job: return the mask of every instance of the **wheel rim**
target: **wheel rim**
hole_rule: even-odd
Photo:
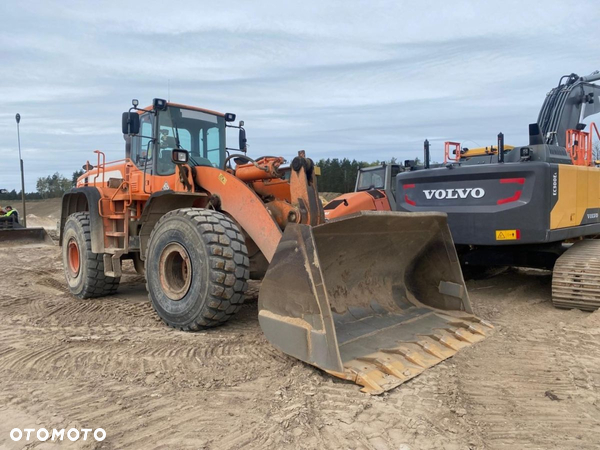
[[[72,275],[77,276],[80,270],[80,257],[79,248],[77,243],[75,239],[70,239],[68,245],[67,253],[68,257],[68,266]]]
[[[183,246],[177,243],[170,243],[165,247],[161,253],[159,261],[159,277],[162,289],[168,298],[174,301],[179,301],[186,295],[190,287],[192,275],[191,265],[189,255]]]

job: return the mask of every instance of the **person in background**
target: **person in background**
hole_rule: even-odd
[[[10,217],[12,218],[14,222],[18,222],[18,212],[15,208],[14,210],[10,205],[7,205],[4,210],[6,212],[1,216],[4,217]]]

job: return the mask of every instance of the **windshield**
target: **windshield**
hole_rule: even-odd
[[[225,121],[223,117],[199,111],[170,106],[167,110],[159,113],[159,128],[158,133],[159,143],[158,148],[157,171],[158,175],[169,175],[175,172],[175,166],[171,159],[172,150],[178,148],[177,144],[178,140],[180,148],[187,150],[190,155],[189,164],[194,166],[201,165],[205,166],[222,167],[225,156]]]
[[[357,188],[358,191],[373,189],[383,189],[385,180],[385,167],[375,169],[367,170],[361,170],[359,173]]]

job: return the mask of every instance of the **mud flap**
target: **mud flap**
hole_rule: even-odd
[[[484,338],[493,326],[473,315],[464,281],[445,215],[441,213],[363,212],[314,227],[303,225],[288,225],[260,288],[259,297],[259,322],[268,340],[276,347],[288,354],[337,376],[362,385],[365,393],[378,394],[395,387],[468,346]]]
[[[53,245],[52,240],[44,228],[26,228],[20,227],[18,228],[14,228],[0,229],[0,246],[9,246],[30,244],[39,243]]]

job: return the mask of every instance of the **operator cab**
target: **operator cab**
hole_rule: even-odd
[[[357,192],[378,190],[385,191],[385,193],[390,200],[390,205],[395,205],[396,185],[395,181],[396,175],[402,171],[401,165],[395,164],[384,164],[379,166],[361,168],[358,175],[355,190]]]
[[[133,101],[133,106],[129,112],[123,114],[123,131],[126,141],[126,153],[136,166],[142,170],[161,176],[174,175],[176,164],[173,159],[173,150],[186,150],[188,157],[187,164],[194,166],[207,166],[222,168],[226,158],[226,127],[240,128],[240,143],[245,135],[242,121],[238,127],[226,124],[235,120],[235,115],[230,113],[224,114],[199,108],[167,102],[161,99],[154,99],[152,108],[137,109],[137,100]]]
[[[388,165],[384,164],[380,166],[366,167],[359,170],[355,191],[357,192],[362,191],[366,191],[375,189],[386,190],[390,183],[401,170],[400,166],[396,164],[392,164]],[[390,179],[386,179],[387,176]]]

